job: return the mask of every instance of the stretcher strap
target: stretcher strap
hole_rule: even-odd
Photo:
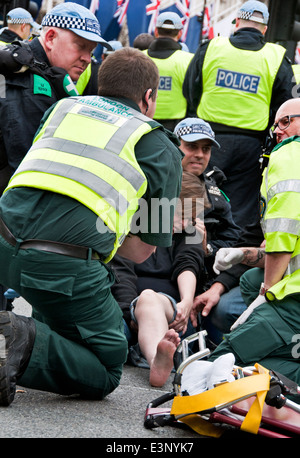
[[[268,371],[261,366],[257,364],[255,366],[259,373],[254,375],[250,376],[220,385],[212,389],[193,396],[177,396],[174,398],[171,410],[171,414],[176,416],[194,414],[198,412],[213,411],[225,404],[230,405],[244,398],[256,396],[241,426],[242,430],[252,433],[257,434],[261,419],[263,406],[266,395],[269,389],[270,376]],[[179,421],[183,421],[182,417]]]
[[[209,422],[201,418],[199,415],[193,414],[194,415],[189,415],[179,420],[188,426],[196,432],[201,435],[217,438],[222,437],[220,436],[224,433],[224,429],[220,427],[216,426]]]

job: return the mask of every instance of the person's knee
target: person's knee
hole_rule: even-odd
[[[135,314],[139,313],[141,311],[140,310],[151,307],[152,311],[156,306],[160,305],[158,303],[158,293],[150,289],[146,289],[141,292],[141,293],[136,303],[135,310]]]

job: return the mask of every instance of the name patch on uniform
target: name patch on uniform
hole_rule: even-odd
[[[172,77],[167,77],[161,76],[159,80],[159,85],[158,89],[161,90],[165,90],[170,91],[172,88]]]
[[[117,117],[107,113],[90,108],[86,107],[82,107],[78,112],[79,114],[87,116],[93,118],[105,121],[105,122],[112,123],[112,124],[116,123],[118,119]]]
[[[222,69],[218,69],[216,81],[215,85],[218,86],[241,91],[255,94],[258,92],[258,88],[260,80],[259,76],[230,71]]]
[[[52,92],[51,87],[48,81],[38,75],[34,74],[33,89],[33,93],[36,94],[43,94],[46,96],[50,97],[52,96]]]

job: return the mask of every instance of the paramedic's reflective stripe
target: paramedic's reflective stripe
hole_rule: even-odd
[[[115,154],[117,153],[95,147],[86,145],[58,138],[51,138],[43,139],[43,138],[39,140],[38,144],[33,144],[30,151],[33,151],[37,149],[52,149],[58,151],[80,156],[88,159],[92,159],[102,163],[121,175],[132,183],[133,187],[137,190],[142,186],[144,179],[138,171],[130,164],[125,160],[119,157],[116,161]],[[22,162],[19,169],[23,166]]]
[[[84,170],[81,168],[75,167],[70,164],[66,164],[40,159],[35,159],[22,162],[18,169],[18,173],[29,172],[35,171],[36,172],[45,172],[46,169],[48,173],[70,179],[79,182],[96,193],[101,189],[101,197],[108,201],[113,208],[121,215],[124,214],[129,206],[129,202],[114,188],[108,183],[95,175],[91,172]]]
[[[172,89],[172,77],[168,76],[161,76],[159,80],[159,85],[158,89],[161,90],[167,90],[171,91]]]
[[[238,72],[230,71],[222,69],[218,69],[217,74],[216,81],[215,85],[218,86],[231,89],[238,90],[255,94],[258,92],[258,88],[260,80],[260,77],[255,75],[245,74]]]
[[[300,221],[292,219],[286,218],[271,218],[264,220],[262,223],[264,232],[266,233],[277,232],[283,232],[291,234],[298,236],[300,236]]]
[[[269,202],[277,193],[290,192],[296,192],[300,193],[300,180],[292,179],[294,180],[284,180],[277,183],[268,190],[267,195],[267,202]]]
[[[290,262],[289,263],[286,271],[284,275],[289,275],[296,271],[296,270],[300,269],[300,255],[296,255],[295,257],[291,258]]]

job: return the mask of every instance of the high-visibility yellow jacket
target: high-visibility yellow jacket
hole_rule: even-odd
[[[282,280],[269,289],[266,296],[270,301],[276,299],[281,300],[286,296],[300,293],[300,163],[299,159],[300,151],[300,137],[290,137],[275,147],[271,154],[268,166],[264,171],[261,189],[262,209],[262,226],[266,241],[266,253],[293,253],[288,268]]]
[[[96,96],[66,98],[58,102],[49,116],[30,149],[11,179],[6,190],[19,186],[28,186],[63,194],[79,201],[100,217],[112,232],[117,233],[114,249],[106,261],[112,257],[130,229],[131,220],[138,207],[138,199],[142,197],[147,187],[147,180],[135,157],[134,150],[136,144],[142,136],[159,126],[159,124],[137,111],[119,102]]]
[[[187,102],[182,92],[182,87],[186,71],[190,62],[193,57],[193,54],[185,51],[177,50],[165,59],[155,58],[148,55],[148,50],[143,51],[154,61],[158,68],[160,77],[156,107],[154,118],[157,119],[181,119],[186,116]]]
[[[82,95],[90,79],[91,75],[91,63],[89,63],[89,64],[85,70],[80,76],[76,84],[76,88],[78,92],[79,95]]]
[[[269,114],[273,85],[278,71],[286,51],[282,46],[267,42],[259,51],[252,51],[239,49],[233,46],[228,38],[222,37],[215,37],[209,44],[205,56],[202,70],[203,92],[197,111],[197,116],[208,121],[241,128],[259,131],[265,130],[269,121]]]

